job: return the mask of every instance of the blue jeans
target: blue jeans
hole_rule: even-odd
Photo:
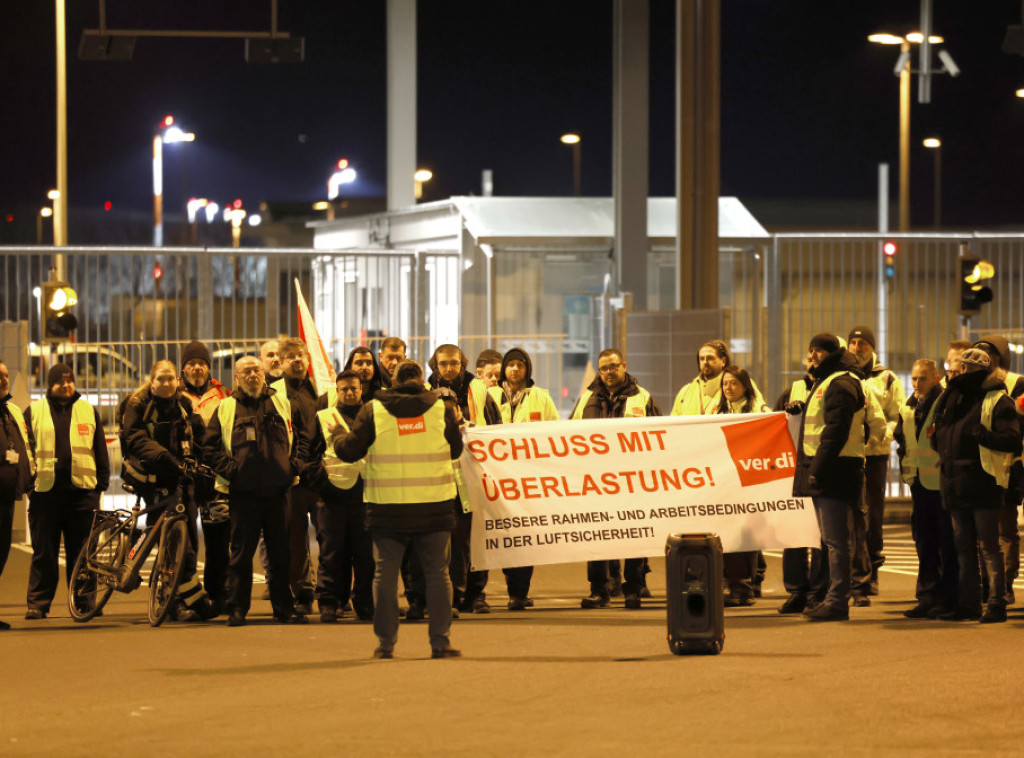
[[[824,497],[814,497],[813,500],[823,542],[827,549],[830,578],[827,594],[824,602],[833,607],[848,608],[851,589],[852,560],[851,549],[851,523],[854,509],[859,507],[859,492],[852,498]]]
[[[421,562],[425,578],[430,643],[433,650],[448,646],[451,624],[452,588],[448,571],[451,551],[449,531],[417,532],[404,532],[380,530],[371,530],[376,567],[373,581],[374,613],[374,631],[383,649],[392,650],[397,642],[399,623],[398,590],[398,577],[407,545],[412,543]]]

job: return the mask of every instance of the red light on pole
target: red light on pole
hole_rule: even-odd
[[[112,209],[112,205],[111,201],[106,201],[104,204],[104,209],[105,211],[109,211]]]
[[[159,262],[154,264],[153,271],[153,276],[155,280],[159,280],[162,278],[163,272],[162,268]]]
[[[173,125],[174,119],[172,115],[168,115],[161,121],[162,128],[167,128]]]
[[[342,170],[348,167],[349,163],[348,159],[342,157],[337,163],[337,169]]]
[[[242,207],[242,200],[240,199],[235,199],[232,205],[234,209],[241,209]]]
[[[898,251],[898,247],[895,241],[886,241],[883,246],[883,252],[886,256],[891,258],[896,255]]]

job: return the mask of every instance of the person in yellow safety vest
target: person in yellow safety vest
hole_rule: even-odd
[[[204,342],[192,341],[182,349],[181,360],[182,394],[191,401],[193,410],[202,418],[204,427],[208,425],[221,400],[229,396],[230,390],[211,376],[212,355]],[[230,527],[229,520],[215,521],[202,520],[202,529],[205,554],[204,559],[203,583],[211,602],[218,613],[222,612],[226,601]],[[216,497],[216,492],[201,479],[197,482],[195,495],[198,506],[205,506]],[[196,441],[200,446],[203,440],[201,436]]]
[[[485,349],[479,354],[476,364],[476,375],[469,383],[468,399],[469,413],[467,418],[472,425],[486,425],[485,412],[489,388],[497,386],[500,375],[502,359],[502,354],[492,349]]]
[[[915,594],[918,604],[903,613],[906,618],[936,618],[956,607],[958,570],[951,516],[942,506],[940,490],[940,470],[938,453],[931,447],[930,438],[934,431],[935,404],[942,391],[938,369],[935,362],[929,359],[919,359],[913,365],[911,372],[912,395],[900,409],[900,418],[894,433],[901,465],[902,478],[910,487],[912,502],[912,532],[918,558],[918,571]]]
[[[438,391],[425,389],[422,367],[413,360],[400,361],[393,373],[393,388],[379,391],[374,400],[360,410],[347,435],[339,427],[334,433],[335,452],[340,460],[353,463],[366,456],[365,483],[366,522],[372,536],[376,571],[374,579],[374,630],[379,642],[374,658],[392,658],[398,634],[398,575],[407,546],[414,545],[424,571],[432,658],[444,658],[462,655],[450,643],[452,589],[449,576],[451,531],[454,527],[458,495],[453,464],[464,448],[455,406],[444,401]]]
[[[804,611],[805,618],[812,621],[836,621],[848,619],[851,587],[851,545],[849,523],[853,509],[858,506],[864,474],[864,421],[866,400],[854,356],[842,347],[837,336],[830,333],[819,333],[810,340],[807,356],[810,374],[815,380],[807,401],[790,403],[785,410],[802,416],[793,489],[794,497],[812,497],[826,551],[830,577],[828,591],[822,602]]]
[[[597,375],[580,397],[570,415],[571,419],[635,418],[662,415],[654,399],[647,390],[639,386],[634,377],[627,372],[627,363],[618,349],[605,349],[598,356]],[[587,562],[587,577],[590,584],[590,595],[581,600],[581,608],[601,608],[610,605],[610,560],[596,560]],[[641,608],[641,592],[644,586],[644,575],[650,571],[647,558],[625,558],[622,588],[626,608]]]
[[[869,595],[878,595],[878,571],[885,559],[883,551],[883,528],[886,482],[894,429],[899,417],[899,409],[907,398],[901,381],[895,373],[878,362],[875,352],[876,340],[873,332],[868,326],[855,326],[848,335],[849,350],[865,362],[865,378],[867,387],[878,400],[885,419],[886,428],[883,438],[868,437],[865,450],[865,481],[861,509],[854,512],[854,537],[857,543],[854,550],[853,577],[853,601],[856,606],[870,605]]]
[[[503,357],[498,384],[488,390],[489,396],[485,409],[485,419],[488,424],[503,423],[523,423],[559,420],[557,408],[548,391],[536,386],[533,379],[533,366],[529,355],[521,348],[513,347]],[[529,593],[533,572],[533,566],[521,566],[503,569],[509,598],[508,610],[522,611],[534,605]]]
[[[703,415],[716,413],[721,399],[721,374],[725,367],[732,363],[726,343],[722,340],[714,339],[701,344],[697,357],[699,373],[695,379],[681,388],[677,394],[670,415]],[[758,403],[765,403],[755,383],[755,391]]]
[[[1015,455],[999,523],[1000,545],[1004,558],[1006,577],[1006,597],[1008,606],[1014,604],[1015,600],[1013,585],[1019,574],[1020,566],[1020,538],[1018,530],[1019,507],[1024,496],[1024,472],[1019,455]],[[984,335],[973,346],[984,350],[989,356],[995,367],[993,372],[1004,384],[1006,391],[1015,402],[1024,396],[1024,377],[1009,370],[1011,363],[1011,353],[1008,341],[1003,337],[996,335]]]
[[[937,399],[934,416],[935,431],[930,440],[940,459],[940,489],[944,506],[951,514],[959,569],[957,607],[938,618],[951,621],[980,620],[985,623],[1006,621],[1005,566],[999,543],[999,518],[1010,477],[1011,459],[1021,451],[1021,425],[1012,400],[1006,393],[1004,383],[993,370],[993,362],[985,351],[973,347],[960,356],[965,372],[949,381],[946,391]],[[978,549],[979,542],[989,585],[988,602],[983,614]]]
[[[237,360],[234,371],[235,387],[230,397],[221,401],[208,426],[203,446],[203,458],[217,474],[216,489],[228,496],[231,526],[227,608],[229,626],[244,626],[251,603],[253,560],[262,531],[272,572],[268,577],[271,604],[275,621],[287,624],[307,623],[306,616],[296,613],[288,579],[289,560],[288,531],[285,516],[286,494],[301,472],[307,453],[307,439],[294,428],[301,421],[294,416],[286,396],[267,386],[263,367],[257,358],[248,356]]]
[[[319,553],[316,595],[322,623],[334,623],[345,616],[345,607],[350,601],[356,616],[363,621],[372,621],[374,609],[372,589],[374,567],[370,535],[365,526],[364,485],[363,472],[366,462],[347,463],[338,459],[331,441],[334,430],[339,429],[347,433],[362,405],[361,379],[352,369],[341,372],[336,378],[336,405],[317,412],[317,428],[309,447],[309,466],[304,473],[307,485],[319,492],[322,499],[318,508],[316,524]]]
[[[62,535],[64,540],[67,580],[89,533],[93,512],[99,508],[101,495],[108,487],[110,471],[108,455],[102,423],[97,412],[77,391],[73,369],[65,364],[56,364],[48,371],[46,396],[31,403],[24,416],[35,472],[34,490],[30,496],[29,521],[33,551],[28,590],[26,619],[35,620],[45,618],[50,609],[57,585],[59,572],[58,553]]]
[[[485,614],[490,612],[490,606],[486,600],[485,590],[489,575],[488,571],[471,571],[470,541],[472,522],[472,505],[468,498],[468,490],[458,461],[455,461],[456,475],[460,498],[460,506],[456,510],[456,527],[452,534],[452,559],[450,567],[450,575],[453,587],[453,605],[458,611]],[[459,410],[459,420],[461,424],[483,415],[483,407],[486,401],[486,388],[467,371],[468,362],[460,347],[450,344],[444,344],[436,348],[428,363],[432,372],[428,380],[429,387],[448,394]]]
[[[29,453],[28,430],[21,410],[13,401],[10,391],[9,371],[7,365],[0,359],[0,449],[2,453],[0,460],[0,575],[2,575],[11,547],[15,504],[30,487],[33,470],[33,460]],[[0,620],[0,630],[10,630],[10,624]]]

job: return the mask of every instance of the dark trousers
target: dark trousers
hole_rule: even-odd
[[[411,541],[406,544],[400,567],[400,572],[404,588],[404,594],[407,601],[410,605],[425,605],[426,599],[426,591],[423,567],[417,554],[415,541]]]
[[[310,489],[298,485],[291,488],[288,495],[286,509],[290,554],[290,568],[288,576],[291,589],[296,599],[301,602],[309,602],[313,600],[316,584],[316,574],[310,557],[309,528],[310,520],[316,527],[318,494]]]
[[[510,598],[528,598],[531,584],[534,566],[523,566],[503,569],[506,581],[507,591]]]
[[[848,607],[851,590],[851,524],[853,511],[857,509],[860,492],[852,498],[828,497],[814,497],[813,500],[824,544],[827,549],[829,580],[828,590],[824,602],[829,605],[840,608]]]
[[[202,527],[205,550],[205,560],[203,582],[207,593],[211,600],[223,603],[227,595],[227,573],[229,558],[229,549],[231,526],[229,520],[217,523],[203,523]]]
[[[1020,536],[1018,530],[1018,511],[1021,501],[1021,496],[1018,490],[1011,486],[1005,495],[1004,506],[1000,513],[999,530],[1000,545],[1004,558],[1007,588],[1011,588],[1014,581],[1019,576],[1020,560]]]
[[[978,555],[979,542],[981,547],[981,557],[984,562],[990,589],[988,604],[992,606],[1005,605],[1005,565],[999,542],[999,528],[1000,508],[984,508],[958,507],[950,510],[959,567],[958,595],[960,609],[979,613],[981,606],[981,584]]]
[[[15,502],[13,498],[4,497],[0,497],[0,575],[1,577],[10,552],[12,541]]]
[[[858,508],[854,509],[852,527],[853,550],[852,567],[852,591],[859,593],[866,593],[870,590],[872,582],[877,583],[879,567],[884,564],[883,545],[883,527],[886,479],[889,459],[889,455],[872,455],[865,458],[865,481],[862,498]]]
[[[186,525],[189,541],[186,547],[182,579],[184,584],[195,575],[197,567],[197,551],[198,547],[197,510],[195,503],[186,496],[186,512],[187,516]],[[147,511],[146,518],[147,528],[154,525],[168,507],[173,508],[177,505],[177,492],[173,490],[165,494],[158,493],[152,490],[148,490],[143,493],[144,504]]]
[[[645,575],[650,571],[647,558],[632,558],[624,560],[624,569],[620,569],[622,578],[622,591],[624,595],[639,595],[645,584]],[[609,589],[612,576],[613,563],[618,565],[618,561],[603,560],[599,561],[587,561],[587,575],[590,586],[591,595],[609,597],[610,593]]]
[[[916,480],[911,486],[913,508],[911,518],[912,533],[915,544],[919,565],[915,594],[920,603],[931,606],[955,607],[958,599],[958,563],[951,516],[942,506],[940,492],[926,489]]]
[[[750,599],[754,598],[754,583],[757,570],[758,551],[752,551],[742,552],[725,553],[723,559],[725,586],[731,594],[744,598]]]
[[[66,580],[70,582],[74,564],[89,534],[93,513],[99,506],[99,493],[89,490],[70,489],[33,493],[30,498],[29,523],[33,549],[27,597],[28,608],[37,608],[48,613],[57,587],[59,572],[59,549],[62,536],[64,541],[66,565]]]
[[[267,577],[274,615],[289,614],[293,608],[293,600],[288,581],[289,556],[288,533],[285,517],[285,495],[274,497],[257,497],[249,495],[238,495],[232,492],[229,498],[231,532],[229,545],[228,594],[226,607],[229,612],[236,609],[246,615],[251,605],[253,560],[262,530],[272,572]]]
[[[320,550],[319,555],[316,594],[317,603],[321,610],[342,608],[351,600],[355,610],[362,615],[368,615],[373,609],[372,587],[374,571],[371,536],[364,526],[365,508],[362,503],[343,502],[327,496],[319,503],[317,518],[317,536]]]
[[[791,594],[799,594],[821,600],[827,590],[828,582],[827,557],[822,549],[812,548],[788,548],[783,550],[782,566],[784,588]]]
[[[488,571],[471,571],[470,539],[471,535],[472,513],[463,513],[460,505],[456,507],[456,526],[452,533],[450,575],[453,588],[453,606],[462,609],[469,609],[477,598],[485,596],[485,590],[489,575]]]

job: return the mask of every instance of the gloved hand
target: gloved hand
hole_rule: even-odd
[[[803,413],[806,406],[803,401],[791,401],[784,406],[785,412],[790,415],[799,415]]]

